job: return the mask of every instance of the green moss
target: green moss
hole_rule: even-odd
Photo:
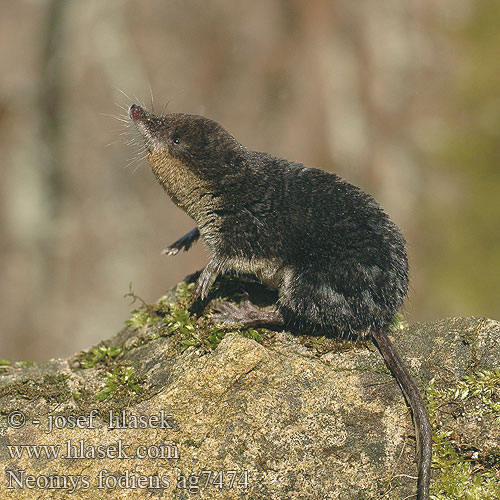
[[[33,361],[30,360],[26,361],[19,361],[15,362],[15,367],[24,367],[35,366],[36,363]]]
[[[176,289],[175,294],[178,299],[189,299],[189,301],[192,297],[192,294],[195,284],[194,282],[189,283],[185,282],[182,282],[177,285]]]
[[[134,376],[134,368],[131,366],[126,367],[122,366],[118,366],[111,372],[107,372],[103,389],[94,397],[99,401],[104,401],[116,397],[124,392],[131,392],[138,394],[142,392],[142,388],[140,386],[140,381]]]
[[[408,328],[408,323],[402,314],[398,312],[393,318],[391,323],[390,328],[393,331],[402,330]]]
[[[132,311],[132,316],[124,322],[134,329],[139,329],[143,327],[150,329],[156,328],[161,330],[164,335],[171,333],[178,328],[192,328],[192,320],[188,310],[192,300],[192,290],[195,283],[186,283],[182,282],[176,288],[174,297],[162,296],[155,304],[148,304],[131,290],[127,295],[133,298],[133,303],[137,301],[141,303],[139,308]]]
[[[250,338],[258,342],[262,342],[263,339],[261,334],[256,330],[252,328],[247,328],[241,331],[242,335],[248,338]]]
[[[125,321],[126,325],[131,327],[134,329],[138,329],[142,327],[152,326],[152,322],[153,318],[151,316],[148,312],[136,309],[131,311],[131,317]]]
[[[164,295],[157,303],[149,305],[131,291],[128,295],[141,302],[140,308],[132,311],[132,316],[125,322],[134,329],[145,327],[150,331],[147,335],[140,337],[130,347],[138,347],[158,338],[166,336],[173,337],[179,347],[179,352],[183,352],[189,348],[201,349],[202,353],[214,350],[228,331],[211,324],[205,316],[198,318],[189,312],[193,302],[192,292],[195,284],[182,282],[177,286],[173,297]]]
[[[458,453],[452,444],[450,434],[445,432],[435,436],[434,443],[434,450],[433,467],[439,471],[438,479],[432,483],[433,499],[438,500],[497,500],[500,496],[500,482],[498,478],[498,471],[493,468],[489,470],[484,466],[479,467],[477,472],[474,471],[474,461],[467,460],[462,454]]]
[[[119,359],[123,353],[123,346],[100,346],[93,348],[89,351],[84,351],[79,354],[78,359],[80,366],[85,369],[94,367],[100,363],[107,365],[111,364],[115,360]]]
[[[9,360],[4,359],[0,359],[0,366],[11,366],[11,361]]]
[[[433,378],[425,392],[434,433],[433,467],[438,473],[437,478],[432,482],[433,500],[492,500],[500,498],[500,449],[481,448],[480,444],[467,441],[467,433],[462,433],[458,425],[452,426],[461,418],[466,420],[491,418],[491,425],[500,425],[500,371],[481,370],[463,377],[454,388],[438,388]],[[446,417],[453,414],[452,422]]]
[[[493,371],[487,370],[477,371],[469,375],[465,376],[460,380],[455,388],[443,389],[438,389],[435,384],[435,379],[432,379],[427,390],[427,396],[429,403],[429,411],[434,417],[439,409],[445,405],[455,402],[469,402],[469,404],[462,403],[468,416],[478,416],[482,417],[486,414],[493,415],[496,423],[500,424],[500,370]]]
[[[68,386],[69,375],[60,374],[58,375],[46,375],[42,378],[28,378],[14,384],[0,388],[0,399],[8,394],[11,396],[30,401],[40,398],[44,399],[50,403],[61,403],[68,400],[71,396],[71,392]]]

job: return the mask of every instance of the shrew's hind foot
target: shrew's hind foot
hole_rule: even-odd
[[[247,299],[244,299],[239,305],[228,302],[219,301],[215,303],[215,312],[211,317],[211,322],[227,325],[257,326],[278,325],[283,324],[283,318],[280,312],[276,310],[268,311],[259,308]]]

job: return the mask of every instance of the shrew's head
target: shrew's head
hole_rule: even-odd
[[[147,153],[147,157],[156,178],[174,202],[200,224],[206,216],[217,208],[220,201],[213,196],[206,195],[227,191],[227,186],[241,186],[244,177],[246,149],[217,123],[201,116],[182,114],[169,114],[162,116],[157,116],[134,104],[129,107],[129,117],[142,135]]]
[[[129,107],[129,116],[140,132],[144,140],[148,158],[153,168],[165,162],[181,162],[187,168],[197,175],[209,179],[215,174],[219,177],[230,172],[224,172],[234,167],[238,157],[244,152],[244,148],[220,125],[214,121],[201,116],[184,114],[169,114],[162,116],[157,116],[134,104]]]

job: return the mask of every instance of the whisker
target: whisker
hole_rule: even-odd
[[[122,90],[115,86],[113,87],[116,91],[117,90],[125,96],[128,100],[132,102],[132,99]]]
[[[169,105],[170,105],[171,99],[168,99],[164,105],[163,106],[162,111],[162,115],[163,115],[167,114],[167,110]]]
[[[99,113],[99,115],[113,118],[124,123],[129,123],[129,120],[121,116],[117,115],[110,114],[104,113]]]
[[[137,155],[130,160],[128,162],[125,168],[127,169],[131,167],[134,163],[137,163],[137,165],[135,169],[133,171],[134,174],[140,166],[140,162],[144,160],[144,158],[145,160],[147,155],[142,152],[142,154],[138,155]]]
[[[145,147],[142,147],[138,148],[136,153],[136,157],[142,154],[145,154],[147,151]],[[130,146],[138,146],[137,143],[131,143]]]
[[[148,84],[150,92],[151,100],[151,112],[154,113],[154,99],[152,87],[150,82],[148,78]]]
[[[142,100],[137,97],[138,96],[134,95],[135,101],[136,102],[142,107],[146,109],[147,109],[147,105],[146,107]]]
[[[120,104],[115,102],[114,104],[124,111],[126,113],[128,113],[128,108]]]
[[[143,156],[143,157],[139,159],[137,164],[133,171],[131,172],[134,174],[135,174],[137,170],[138,170],[141,165],[141,163],[139,163],[147,157],[145,156]]]
[[[107,143],[104,147],[105,148],[107,148],[115,144],[123,142],[122,141],[121,139],[117,139],[117,140]]]

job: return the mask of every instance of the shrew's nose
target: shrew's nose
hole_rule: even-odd
[[[147,112],[140,106],[136,104],[132,104],[129,108],[128,112],[130,117],[134,122],[138,122],[142,121],[146,118]]]

